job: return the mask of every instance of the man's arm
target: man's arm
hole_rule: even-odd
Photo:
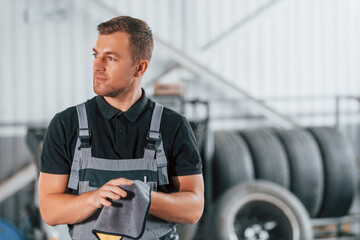
[[[122,185],[131,185],[133,181],[121,178],[112,180],[107,183],[96,191],[89,192],[79,195],[73,195],[68,192],[67,183],[68,183],[69,175],[48,174],[41,171],[39,181],[39,200],[40,210],[43,220],[48,224],[52,226],[60,224],[72,224],[83,221],[93,214],[97,209],[103,206],[110,206],[111,202],[107,200],[107,198],[116,200],[126,196],[126,192],[117,186]]]
[[[126,192],[121,189],[118,185],[131,185],[133,181],[121,178],[112,180],[107,183],[98,190],[78,195],[73,195],[68,192],[67,186],[69,175],[63,175],[40,173],[39,186],[39,198],[40,210],[42,217],[46,223],[53,226],[60,224],[72,224],[83,221],[93,214],[97,209],[103,206],[110,206],[111,202],[106,199],[108,198],[116,200],[126,196]],[[202,174],[195,175],[172,177],[172,181],[179,192],[169,194],[158,192],[152,192],[151,197],[151,201],[150,214],[169,221],[181,223],[195,224],[200,218],[202,214],[204,205],[204,187]]]
[[[151,192],[151,199],[150,214],[165,220],[172,222],[191,224],[195,224],[199,220],[202,215],[204,206],[204,187],[203,178],[202,174],[198,174],[194,175],[172,177],[171,179],[176,188],[177,192],[168,194],[159,192]]]

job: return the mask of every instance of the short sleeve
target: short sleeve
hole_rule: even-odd
[[[45,173],[58,174],[70,174],[70,162],[67,150],[66,135],[64,124],[62,122],[59,114],[57,114],[52,120],[49,125],[45,134],[43,142],[43,147],[41,156],[40,171]]]
[[[190,125],[188,121],[183,117],[175,134],[175,138],[172,145],[172,151],[170,163],[170,175],[175,176],[181,176],[198,174],[202,174],[202,161],[198,149],[196,140],[194,134]]]

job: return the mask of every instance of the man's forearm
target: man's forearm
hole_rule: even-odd
[[[203,210],[204,201],[202,196],[197,195],[192,192],[183,191],[185,192],[179,192],[167,194],[168,193],[154,192],[151,193],[151,199],[150,214],[151,214],[167,221],[179,223],[194,224],[199,220],[202,214]]]
[[[126,192],[119,187],[121,185],[131,185],[133,181],[121,178],[110,180],[99,189],[79,195],[72,195],[68,193],[67,186],[69,175],[58,175],[54,174],[40,173],[39,182],[39,202],[41,214],[44,221],[50,225],[67,224],[71,224],[83,221],[93,214],[98,209],[104,206],[111,206],[111,199],[115,200],[127,196]]]
[[[74,195],[63,193],[50,193],[44,196],[44,200],[40,202],[40,208],[42,217],[46,223],[52,226],[62,224],[72,224],[83,221],[94,213],[97,209],[91,202],[89,198],[90,193],[86,193],[79,195]]]

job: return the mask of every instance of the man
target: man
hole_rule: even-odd
[[[118,185],[131,185],[133,180],[142,180],[151,186],[151,203],[144,233],[142,239],[177,239],[175,223],[195,224],[202,215],[204,200],[204,191],[200,157],[197,150],[194,136],[189,124],[184,117],[167,108],[163,108],[147,98],[141,86],[141,80],[150,62],[153,46],[153,40],[151,30],[144,21],[126,16],[120,16],[98,25],[99,36],[93,49],[93,88],[97,96],[78,106],[69,108],[57,114],[50,123],[44,139],[39,184],[39,199],[42,218],[50,225],[69,224],[70,235],[75,239],[96,239],[91,230],[100,210],[105,206],[111,206],[112,201],[126,197],[126,192]],[[156,168],[138,167],[146,161],[154,161]],[[158,129],[152,128],[158,124]]]

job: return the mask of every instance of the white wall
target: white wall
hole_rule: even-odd
[[[57,112],[93,96],[91,70],[91,50],[96,38],[96,24],[113,16],[111,9],[123,14],[139,17],[147,21],[157,36],[179,49],[186,51],[190,56],[256,97],[267,99],[298,96],[305,97],[312,96],[359,95],[360,63],[360,2],[355,0],[234,0],[220,1],[216,0],[180,1],[156,0],[109,0],[97,1],[111,8],[109,11],[96,4],[94,0],[41,0],[1,0],[0,17],[0,44],[2,48],[0,56],[0,124],[12,123],[47,122]],[[334,110],[333,101],[296,101],[292,104],[273,102],[269,103],[283,113],[296,113],[302,110],[311,111]],[[66,9],[67,18],[61,22],[47,21],[31,23],[25,21],[24,14],[28,8],[49,8]],[[234,31],[223,41],[207,50],[203,48],[207,43],[228,32],[245,18],[259,10],[263,5],[269,7]],[[165,67],[154,60],[151,67],[161,70]],[[159,56],[163,55],[157,49],[155,44],[155,53]],[[144,81],[157,74],[149,74]]]
[[[25,22],[25,11],[29,8],[43,8],[47,5],[51,8],[57,7],[55,1],[44,1],[40,2],[23,0],[9,1],[2,0],[0,11],[0,43],[2,47],[0,79],[1,86],[0,91],[0,122],[4,123],[19,122],[35,122],[48,119],[61,109],[89,96],[91,88],[91,76],[89,70],[91,66],[91,44],[96,35],[96,31],[90,31],[90,24],[95,24],[89,14],[67,5],[60,7],[68,9],[66,20],[58,22],[47,21],[41,22]]]

